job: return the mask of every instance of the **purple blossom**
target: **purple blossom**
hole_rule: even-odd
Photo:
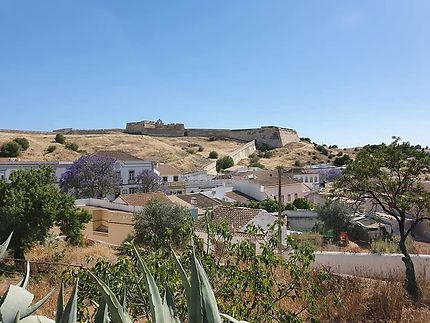
[[[77,198],[103,198],[110,194],[115,194],[119,192],[121,181],[121,177],[118,171],[117,173],[114,167],[116,160],[109,157],[93,155],[82,156],[72,164],[62,176],[60,180],[60,188],[64,191],[72,194]]]
[[[162,178],[153,171],[151,170],[143,170],[136,178],[136,179],[139,184],[139,191],[143,193],[160,191],[164,191],[164,187]]]

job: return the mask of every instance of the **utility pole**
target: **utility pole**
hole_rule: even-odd
[[[279,255],[281,255],[282,249],[282,225],[283,221],[282,216],[282,199],[281,201],[282,193],[282,173],[283,167],[281,166],[277,166],[278,174],[278,225],[278,247]]]

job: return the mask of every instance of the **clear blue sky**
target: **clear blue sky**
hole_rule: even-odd
[[[189,127],[237,128],[276,125],[297,129],[300,136],[309,137],[318,142],[348,146],[389,141],[393,134],[415,143],[430,146],[430,0],[349,1],[227,0],[223,1],[185,0],[158,1],[78,0],[46,0],[40,1],[0,0],[0,128],[47,130],[63,127],[84,128],[124,127],[125,122],[160,118],[166,122],[183,122]]]

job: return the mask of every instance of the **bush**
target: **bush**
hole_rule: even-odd
[[[312,204],[307,200],[304,198],[298,198],[293,201],[293,205],[298,209],[310,209],[312,208]]]
[[[218,153],[216,151],[212,151],[210,152],[208,157],[211,159],[217,159],[218,157]]]
[[[79,150],[79,145],[75,143],[68,143],[64,146],[68,149],[76,152]]]
[[[26,138],[22,137],[20,138],[15,138],[13,141],[17,143],[22,147],[22,151],[26,151],[29,147],[30,146],[29,142]]]
[[[60,133],[59,133],[57,134],[56,134],[55,138],[55,142],[62,144],[64,144],[66,139],[64,135]]]
[[[269,150],[267,150],[263,152],[260,155],[260,157],[269,159],[270,158],[273,156],[273,152]]]
[[[234,165],[234,162],[231,156],[226,156],[219,158],[216,163],[216,168],[217,172],[219,172],[230,167]]]
[[[338,166],[342,166],[348,163],[351,159],[348,154],[344,154],[342,157],[338,157],[334,159],[333,164],[333,165]]]
[[[203,152],[204,151],[204,147],[200,145],[198,145],[198,152]]]
[[[299,167],[301,167],[301,164],[299,160],[295,160],[294,165],[294,166]]]
[[[328,156],[329,152],[328,151],[324,146],[320,145],[319,145],[315,148],[323,155]]]
[[[14,141],[10,141],[12,142],[7,142],[2,145],[0,149],[0,155],[6,157],[16,157],[20,156],[22,152],[22,148],[21,145]]]
[[[258,161],[254,161],[249,163],[249,167],[257,167],[263,169],[266,167],[261,163]]]
[[[301,137],[300,140],[300,141],[305,142],[312,143],[310,138],[305,137]]]
[[[267,151],[271,149],[268,144],[262,143],[264,144],[259,144],[257,147],[257,149],[261,151],[262,152],[263,152]]]
[[[54,145],[50,145],[49,147],[48,145],[47,152],[47,153],[51,153],[55,151],[57,148],[58,147]]]
[[[190,154],[195,154],[196,153],[195,149],[191,148],[187,148],[186,151]]]

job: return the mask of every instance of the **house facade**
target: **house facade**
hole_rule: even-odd
[[[61,177],[72,164],[72,162],[62,161],[21,161],[14,159],[7,161],[0,161],[0,180],[9,181],[11,175],[14,171],[21,170],[28,170],[43,167],[49,167],[53,169],[55,173],[56,183],[58,184]]]

